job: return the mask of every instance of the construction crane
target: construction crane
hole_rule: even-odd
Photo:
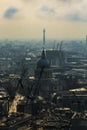
[[[59,48],[59,43],[57,43],[57,51]]]
[[[59,64],[60,66],[63,65],[64,61],[64,56],[63,52],[62,48],[63,50],[62,44],[63,46],[63,41],[60,42],[59,51]]]

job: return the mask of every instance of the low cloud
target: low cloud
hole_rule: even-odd
[[[57,18],[58,16],[61,20],[62,19],[70,21],[78,21],[83,22],[81,21],[86,22],[87,20],[87,9],[86,4],[87,6],[87,0],[79,0],[81,1],[77,0],[61,0],[60,5],[61,5],[61,9],[59,6],[59,14],[57,14]]]
[[[55,12],[55,10],[54,9],[47,6],[43,6],[40,10],[45,13],[54,14]]]
[[[46,6],[43,6],[43,4],[38,13],[40,14],[40,17],[47,18],[45,19],[50,18],[55,20],[59,20],[74,21],[80,21],[87,22],[87,9],[86,4],[87,6],[87,1],[85,0],[81,0],[79,3],[79,0],[58,0],[50,1],[50,2],[47,0],[48,2],[47,1]]]
[[[59,20],[63,21],[64,20],[69,21],[73,21],[77,22],[75,21],[87,22],[87,0],[79,0],[81,1],[77,0],[19,0],[19,3],[17,0],[15,3],[15,8],[14,6],[7,9],[4,14],[4,18],[10,19],[14,17],[17,12],[19,11],[18,8],[22,9],[21,10],[18,14],[19,20],[21,17],[24,18],[29,19],[29,17],[30,17],[37,19],[43,19],[41,18],[48,20],[48,19],[51,20]],[[13,2],[12,5],[14,4]]]
[[[42,18],[50,19],[51,18],[55,17],[55,9],[46,5],[44,6],[43,6],[39,9],[38,14],[39,12],[39,17]]]
[[[13,18],[13,17],[18,11],[18,9],[14,7],[11,7],[7,9],[4,14],[4,18],[8,18],[9,19]]]
[[[65,16],[65,18],[69,20],[70,21],[84,21],[84,23],[87,19],[82,17],[80,14],[81,13],[76,12],[75,13],[71,13]]]

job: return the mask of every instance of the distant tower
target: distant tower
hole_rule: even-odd
[[[86,47],[87,45],[87,34],[86,36]]]
[[[35,78],[36,82],[40,82],[38,83],[39,87],[39,94],[44,96],[45,94],[45,96],[49,94],[48,93],[52,90],[49,89],[51,89],[50,85],[51,87],[50,83],[51,85],[51,80],[52,72],[51,74],[50,64],[46,56],[45,49],[44,51],[45,39],[45,28],[43,31],[43,47],[41,57],[38,61],[37,64],[35,71]]]
[[[50,64],[46,56],[46,53],[44,49],[45,41],[45,29],[43,29],[43,47],[41,57],[38,61],[37,64],[35,77],[37,78],[35,79],[38,79],[40,75],[40,71],[44,69],[44,72],[42,73],[44,73],[42,77],[45,78],[50,77],[48,75],[50,74],[48,73],[47,72],[45,76],[45,71],[46,71],[50,68]],[[37,74],[37,72],[38,72],[38,73]]]
[[[43,29],[43,49],[45,46],[45,29]]]

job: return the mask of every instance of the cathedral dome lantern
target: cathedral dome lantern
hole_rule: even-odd
[[[50,64],[47,58],[46,59],[46,55],[44,49],[43,49],[41,58],[40,59],[37,63],[37,68],[41,69],[42,68],[49,68],[50,66]]]

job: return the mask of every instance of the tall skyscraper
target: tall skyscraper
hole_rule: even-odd
[[[86,46],[87,44],[87,34],[86,36]]]

